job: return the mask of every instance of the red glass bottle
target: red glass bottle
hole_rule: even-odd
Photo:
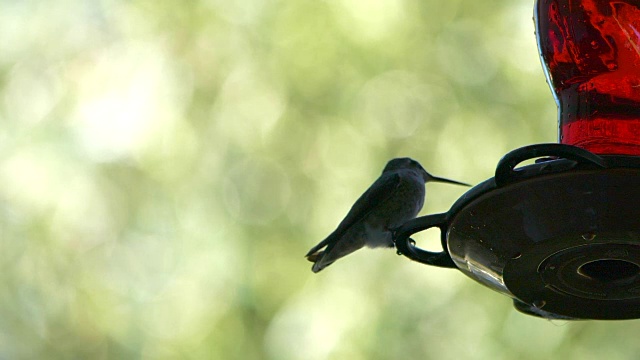
[[[559,113],[559,139],[561,143],[578,146],[598,154],[615,154],[640,155],[640,0],[537,0],[535,14],[539,50],[549,85],[554,93]]]

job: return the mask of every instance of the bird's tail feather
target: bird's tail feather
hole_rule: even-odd
[[[308,258],[308,259],[315,254],[318,254],[320,249],[328,245],[331,238],[331,236],[329,236],[309,250],[307,254],[304,256]],[[312,261],[316,261],[314,260],[309,260]]]
[[[312,270],[315,274],[320,271],[335,261],[337,259],[328,260],[326,255],[330,252],[333,247],[332,243],[332,239],[336,235],[332,234],[312,248],[305,256],[309,261],[314,263]]]
[[[324,255],[324,251],[318,251],[316,252],[311,254],[307,254],[306,257],[310,262],[316,262]]]

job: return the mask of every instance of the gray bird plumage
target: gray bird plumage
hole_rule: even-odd
[[[409,158],[396,158],[388,162],[379,178],[365,192],[355,203],[346,216],[334,231],[325,239],[311,249],[306,256],[309,261],[314,262],[312,271],[317,273],[337,260],[365,246],[370,247],[393,247],[392,231],[407,221],[417,216],[424,203],[426,182],[442,182],[468,186],[467,184],[443,178],[435,177],[426,172],[418,162]]]

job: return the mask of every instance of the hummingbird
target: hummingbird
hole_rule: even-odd
[[[317,273],[337,260],[365,246],[372,248],[381,247],[394,247],[393,231],[407,221],[415,218],[423,206],[425,198],[425,183],[430,182],[439,182],[467,186],[471,185],[460,182],[430,175],[418,162],[410,158],[405,157],[392,159],[387,163],[380,176],[357,200],[346,216],[334,231],[326,238],[314,247],[306,254],[306,258],[313,263],[312,272]]]

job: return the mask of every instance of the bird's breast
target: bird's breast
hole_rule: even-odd
[[[387,201],[372,212],[371,216],[377,218],[383,223],[386,228],[394,228],[400,226],[405,222],[417,216],[424,204],[425,192],[425,187],[424,182],[420,179],[416,179],[412,177],[404,177],[400,183],[393,196],[388,199]]]

